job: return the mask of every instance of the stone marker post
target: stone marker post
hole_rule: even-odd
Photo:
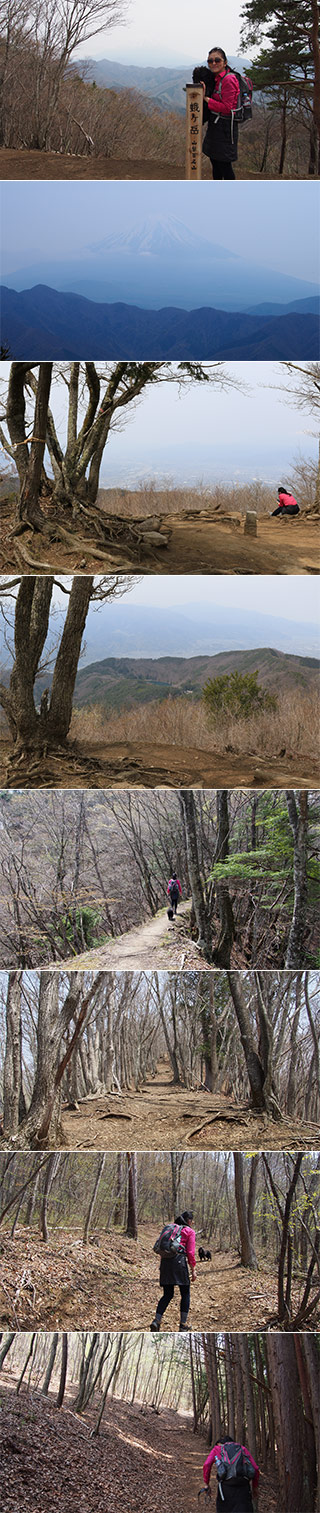
[[[257,515],[255,511],[251,510],[247,510],[246,513],[244,525],[244,534],[246,535],[257,536]]]
[[[186,84],[186,179],[201,180],[202,138],[203,94],[202,85]]]

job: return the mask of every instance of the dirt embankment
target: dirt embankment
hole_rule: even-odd
[[[91,1432],[97,1419],[97,1406],[89,1408],[80,1419],[72,1410],[72,1397],[69,1391],[63,1409],[58,1413],[52,1394],[47,1398],[32,1390],[29,1395],[23,1386],[18,1398],[14,1391],[12,1377],[6,1371],[2,1376],[1,1422],[4,1452],[0,1464],[0,1496],[3,1509],[12,1513],[69,1513],[72,1508],[78,1513],[163,1513],[164,1509],[175,1508],[178,1513],[196,1513],[204,1460],[208,1453],[208,1441],[192,1432],[192,1421],[166,1408],[155,1411],[141,1404],[108,1399],[99,1436],[92,1439]],[[261,1476],[259,1490],[259,1513],[285,1513],[280,1504],[275,1474]]]
[[[152,1250],[161,1225],[140,1224],[138,1241],[130,1240],[119,1230],[94,1229],[89,1245],[83,1246],[81,1232],[63,1228],[53,1231],[46,1246],[33,1231],[19,1227],[13,1240],[2,1230],[1,1274],[5,1290],[0,1296],[0,1323],[6,1327],[57,1329],[149,1330],[161,1291],[159,1281],[159,1259]],[[191,1287],[190,1326],[196,1330],[259,1330],[270,1326],[277,1313],[277,1273],[265,1259],[260,1260],[258,1272],[253,1272],[241,1266],[237,1251],[217,1251],[210,1239],[211,1261],[204,1263],[197,1262],[195,1279]],[[177,1288],[174,1298],[164,1316],[161,1328],[163,1332],[178,1331],[180,1316],[180,1295]],[[299,1300],[299,1283],[293,1283],[293,1307],[297,1311]]]

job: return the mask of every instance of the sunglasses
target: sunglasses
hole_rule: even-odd
[[[217,56],[218,55],[209,55],[207,60],[209,64],[212,63],[216,63],[223,62],[221,55]]]

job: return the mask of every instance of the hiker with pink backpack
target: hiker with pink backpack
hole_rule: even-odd
[[[226,54],[222,48],[213,47],[208,52],[207,66],[196,67],[193,72],[193,83],[202,84],[204,96],[203,107],[203,119],[207,124],[207,130],[203,144],[203,152],[211,160],[213,180],[235,180],[233,164],[238,158],[238,127],[252,117],[252,83],[249,79],[229,67]]]
[[[160,1256],[160,1285],[163,1290],[163,1296],[158,1302],[155,1316],[150,1325],[151,1331],[156,1333],[160,1331],[162,1317],[174,1296],[174,1290],[176,1286],[180,1289],[180,1333],[188,1330],[187,1321],[190,1305],[190,1283],[189,1266],[191,1274],[191,1281],[195,1281],[196,1273],[195,1231],[191,1226],[193,1214],[186,1210],[172,1222],[164,1226],[153,1248],[155,1253]]]
[[[209,1497],[211,1492],[210,1483],[211,1471],[215,1468],[218,1484],[216,1506],[217,1513],[253,1513],[254,1506],[253,1497],[257,1497],[259,1481],[259,1469],[251,1454],[245,1446],[233,1440],[228,1433],[212,1448],[203,1466],[203,1474],[205,1486],[202,1493]],[[202,1494],[199,1492],[199,1507]]]

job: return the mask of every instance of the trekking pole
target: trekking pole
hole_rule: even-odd
[[[186,96],[186,180],[195,179],[200,181],[201,177],[202,139],[203,97],[203,90],[202,85],[187,84],[185,88]]]

